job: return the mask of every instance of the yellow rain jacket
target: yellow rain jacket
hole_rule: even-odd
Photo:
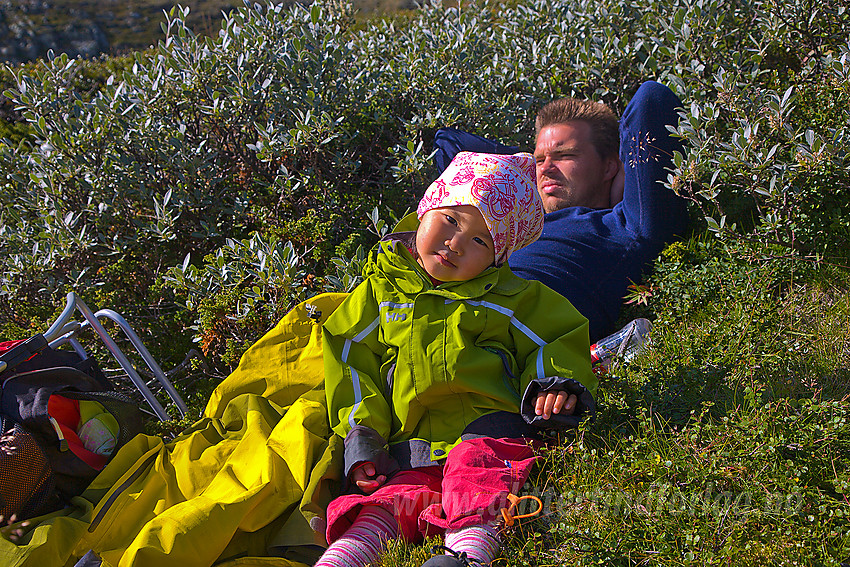
[[[84,493],[65,510],[32,520],[18,544],[0,538],[0,566],[70,567],[88,553],[110,566],[296,566],[312,564],[324,548],[324,510],[340,484],[342,443],[329,429],[325,400],[320,326],[346,295],[324,294],[301,304],[245,353],[238,368],[214,391],[202,418],[170,444],[157,437],[140,435],[123,447]],[[312,320],[305,304],[315,307]]]

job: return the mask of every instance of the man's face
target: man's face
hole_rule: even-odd
[[[616,156],[605,158],[600,157],[592,142],[592,132],[589,123],[582,121],[570,122],[550,125],[541,129],[538,135],[534,155],[536,162],[537,182],[538,190],[547,213],[573,206],[581,206],[598,209],[610,207],[610,192],[611,182],[618,170],[619,165]]]

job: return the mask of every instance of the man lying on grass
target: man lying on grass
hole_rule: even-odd
[[[537,134],[535,151],[537,186],[546,213],[541,238],[511,256],[510,268],[521,277],[540,281],[567,298],[589,321],[590,342],[594,343],[614,330],[628,286],[641,280],[641,276],[667,243],[684,233],[688,219],[686,202],[663,184],[671,167],[674,152],[684,153],[680,142],[669,133],[668,127],[678,124],[677,109],[682,103],[666,86],[650,81],[641,86],[629,103],[619,123],[615,114],[605,105],[589,101],[573,99],[556,100],[543,107],[535,118]],[[452,128],[437,131],[435,139],[437,165],[442,169],[459,150],[495,153],[515,153],[519,148],[504,146]]]

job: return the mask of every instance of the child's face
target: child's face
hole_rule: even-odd
[[[416,236],[417,261],[431,277],[442,282],[470,280],[482,272],[493,263],[495,258],[493,239],[479,210],[471,205],[459,205],[455,206],[431,209],[422,216]]]

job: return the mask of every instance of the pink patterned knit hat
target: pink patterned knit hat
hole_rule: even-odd
[[[460,205],[472,205],[479,209],[494,241],[495,265],[500,265],[508,259],[513,252],[535,241],[542,232],[544,211],[536,186],[536,168],[533,156],[527,153],[502,155],[468,152],[460,152],[426,191],[417,208],[417,216],[420,220],[426,212],[436,208]]]

